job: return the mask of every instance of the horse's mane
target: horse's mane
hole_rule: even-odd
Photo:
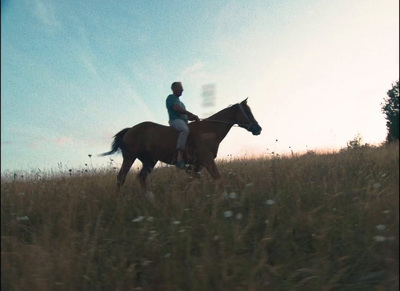
[[[219,116],[221,114],[227,111],[228,110],[229,110],[234,106],[238,105],[238,102],[237,104],[233,104],[232,106],[232,104],[225,108],[221,110],[206,118],[205,119],[205,120],[210,119],[214,119],[214,118]]]

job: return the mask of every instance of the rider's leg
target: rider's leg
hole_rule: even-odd
[[[177,161],[183,160],[184,158],[184,151],[180,149],[178,149]]]
[[[177,161],[180,161],[184,159],[184,152],[186,147],[186,143],[189,133],[189,129],[188,124],[184,121],[180,119],[175,119],[170,122],[171,127],[172,127],[179,131],[179,135],[177,143],[177,148],[178,152]]]
[[[179,131],[179,135],[177,143],[177,149],[178,153],[177,157],[176,166],[180,169],[185,169],[184,152],[186,147],[186,143],[189,133],[189,128],[187,123],[183,120],[179,119],[175,119],[175,120],[170,121],[170,125],[174,128]]]

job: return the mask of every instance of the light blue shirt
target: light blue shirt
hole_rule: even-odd
[[[177,104],[181,106],[184,109],[186,109],[184,104],[179,100],[179,97],[178,97],[173,94],[172,94],[168,96],[166,100],[166,105],[168,112],[169,117],[169,121],[171,121],[177,119],[181,119],[188,123],[188,117],[186,114],[182,114],[178,112],[173,109],[173,106]]]

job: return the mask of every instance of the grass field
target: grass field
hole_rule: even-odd
[[[139,185],[133,172],[129,174],[121,196],[115,197],[116,171],[100,171],[78,175],[44,176],[39,180],[33,175],[11,181],[2,176],[1,192],[1,290],[267,290],[399,290],[399,148],[397,144],[378,148],[368,147],[327,154],[312,153],[287,157],[273,156],[249,160],[234,160],[219,162],[218,166],[225,180],[224,188],[211,179],[205,171],[200,180],[194,179],[172,167],[158,167],[149,178],[149,187],[157,197],[153,205],[139,195]]]

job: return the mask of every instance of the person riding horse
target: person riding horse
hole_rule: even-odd
[[[113,154],[119,150],[122,152],[123,160],[120,171],[117,176],[117,189],[116,194],[120,193],[121,187],[124,185],[128,172],[137,158],[142,162],[142,167],[137,176],[139,180],[142,192],[150,201],[154,200],[154,195],[147,188],[146,180],[159,160],[167,164],[173,164],[176,162],[170,159],[176,151],[178,138],[180,133],[171,126],[166,126],[148,121],[144,121],[132,127],[124,128],[115,135],[111,147],[111,151],[99,154],[101,156],[105,156]],[[234,125],[238,126],[245,129],[255,135],[260,135],[262,129],[254,117],[247,103],[247,98],[241,102],[230,106],[216,113],[209,117],[197,122],[188,123],[180,117],[182,122],[177,122],[189,126],[190,134],[187,138],[186,154],[187,153],[186,161],[183,161],[183,152],[185,146],[180,145],[181,153],[180,157],[183,162],[184,167],[187,162],[194,170],[187,172],[193,177],[199,177],[196,174],[205,168],[214,180],[222,178],[215,162],[220,144]],[[197,116],[185,110],[183,105],[180,101],[178,106],[173,110],[181,108],[181,113],[177,111],[180,114],[185,115],[192,120],[198,120]],[[173,90],[176,93],[175,98],[179,99],[183,91],[182,85],[172,85]]]
[[[169,123],[171,127],[179,131],[179,134],[177,144],[177,159],[176,164],[177,168],[181,169],[185,169],[184,153],[186,147],[186,143],[189,133],[188,120],[193,121],[199,121],[198,116],[186,110],[185,105],[181,102],[179,98],[184,90],[181,82],[175,82],[171,84],[171,89],[173,93],[168,96],[166,100],[166,106],[168,111],[169,119]]]

